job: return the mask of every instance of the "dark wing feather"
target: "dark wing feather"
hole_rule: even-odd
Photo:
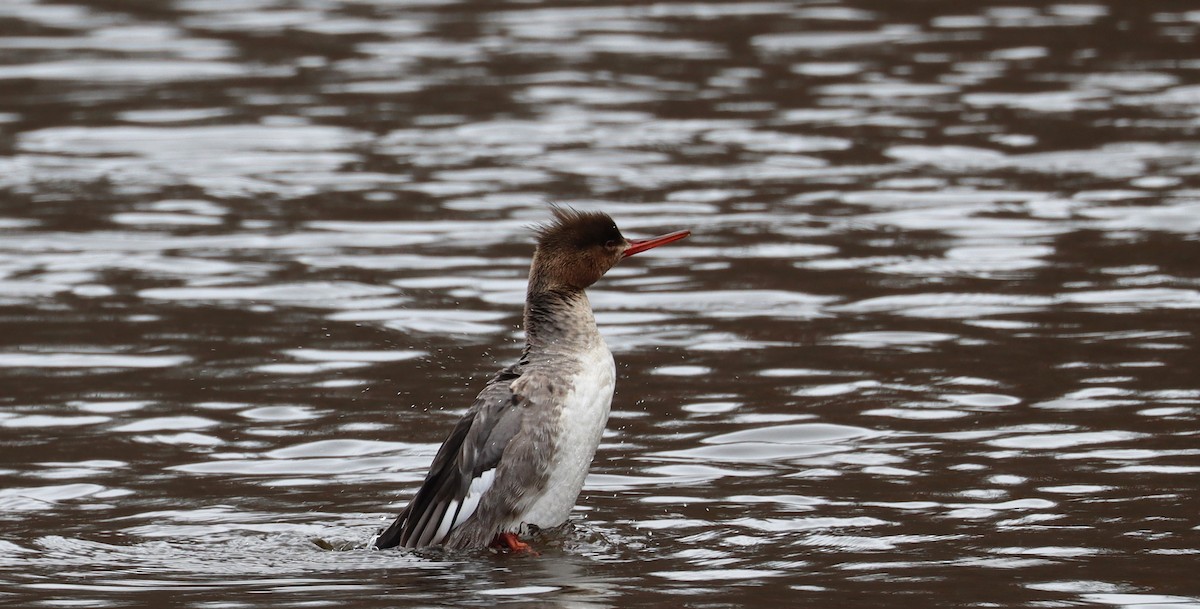
[[[455,511],[449,518],[455,521],[473,479],[496,467],[505,448],[520,428],[522,411],[509,385],[521,375],[517,366],[505,369],[493,377],[441,446],[420,489],[406,508],[386,530],[382,531],[375,541],[375,546],[381,549],[397,546],[412,548],[438,544],[437,532],[453,503]]]

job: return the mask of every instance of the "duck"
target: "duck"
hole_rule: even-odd
[[[375,549],[441,547],[453,550],[492,548],[502,552],[537,554],[521,537],[564,525],[576,503],[608,420],[616,379],[614,359],[598,329],[586,290],[623,259],[690,236],[690,230],[680,230],[648,239],[626,239],[609,214],[552,205],[550,222],[535,226],[536,244],[529,273],[523,317],[525,344],[518,361],[493,375],[439,448],[419,489],[403,511],[371,541]]]

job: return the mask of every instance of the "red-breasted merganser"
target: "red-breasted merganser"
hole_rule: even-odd
[[[536,529],[546,529],[564,524],[580,492],[608,417],[616,378],[613,358],[598,330],[585,290],[623,258],[684,238],[690,231],[679,231],[644,240],[626,239],[608,214],[553,207],[553,222],[536,228],[538,237],[531,267],[524,316],[526,343],[519,362],[504,369],[491,379],[440,448],[419,491],[396,520],[373,541],[376,548],[442,546],[453,549],[496,547],[516,551],[532,551],[517,535]]]

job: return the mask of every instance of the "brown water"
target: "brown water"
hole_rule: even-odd
[[[1196,350],[1200,306],[1200,4],[1152,0],[1069,4],[949,1],[598,3],[308,0],[40,1],[0,1],[0,605],[93,607],[482,606],[511,601],[563,607],[812,605],[1200,607],[1200,388]],[[519,314],[533,222],[546,218],[547,199],[608,210],[633,237],[690,227],[693,238],[624,263],[591,292],[620,374],[612,419],[571,528],[538,541],[542,558],[363,550],[415,489],[440,441],[489,375],[519,353]]]

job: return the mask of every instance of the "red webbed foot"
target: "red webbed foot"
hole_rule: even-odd
[[[505,550],[517,554],[529,554],[533,556],[541,556],[530,545],[520,540],[516,533],[508,532],[499,534],[494,538],[489,547]]]

